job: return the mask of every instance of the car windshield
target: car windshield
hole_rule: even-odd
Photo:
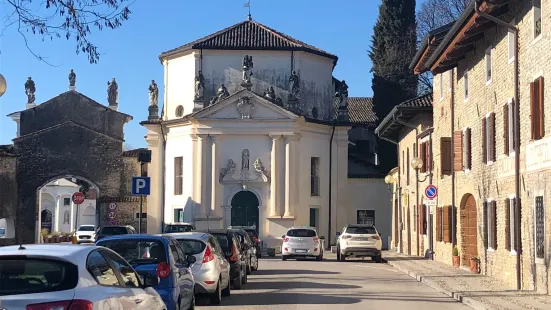
[[[0,257],[0,296],[52,292],[72,289],[76,287],[79,278],[77,266],[70,263],[56,260],[25,258],[27,257]]]
[[[104,234],[109,235],[113,235],[128,234],[128,232],[126,228],[124,227],[109,226],[102,228],[101,233]]]
[[[290,237],[316,237],[316,233],[314,230],[308,229],[292,229],[288,231],[286,235]]]
[[[135,265],[138,264],[148,264],[166,262],[166,253],[164,245],[161,241],[154,240],[134,239],[130,240],[103,240],[98,243],[99,246],[107,247],[116,252],[131,264]]]
[[[190,225],[168,225],[166,229],[167,231],[165,232],[170,233],[185,232],[189,232],[193,230],[193,227]]]
[[[346,229],[346,233],[349,234],[375,234],[377,233],[375,228],[373,227],[349,227]]]
[[[80,226],[78,230],[79,231],[94,231],[94,227],[92,226]]]
[[[224,251],[227,252],[231,251],[231,245],[228,236],[225,234],[213,234],[213,235],[217,240]]]
[[[206,244],[201,241],[197,240],[183,239],[178,239],[178,241],[183,248],[185,253],[186,254],[191,255],[195,255],[201,253],[205,250],[206,246]]]

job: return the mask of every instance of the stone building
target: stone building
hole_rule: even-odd
[[[332,74],[338,57],[250,19],[161,54],[160,59],[165,71],[165,96],[161,119],[156,121],[155,114],[142,124],[149,130],[146,139],[153,156],[149,172],[153,186],[147,204],[162,206],[157,216],[167,222],[187,220],[200,228],[242,225],[256,226],[262,239],[270,246],[280,244],[280,238],[290,226],[301,225],[317,227],[321,235],[333,244],[336,232],[349,223],[375,223],[385,238],[390,234],[390,212],[384,183],[377,165],[377,145],[373,130],[377,120],[373,112],[370,98],[349,98],[346,82],[335,79]],[[162,227],[149,221],[149,230],[158,232]]]
[[[549,292],[551,287],[551,273],[549,267],[551,259],[551,217],[547,206],[551,191],[549,180],[551,164],[548,158],[551,151],[551,141],[548,136],[551,128],[551,121],[544,116],[547,108],[544,103],[550,95],[544,91],[544,78],[551,64],[548,60],[551,36],[542,29],[551,24],[551,12],[545,9],[546,1],[495,0],[471,2],[457,21],[438,30],[426,39],[411,66],[417,74],[430,70],[434,75],[434,101],[432,150],[434,166],[434,183],[439,190],[434,229],[434,259],[452,265],[452,246],[457,245],[463,266],[468,265],[471,257],[479,257],[481,273],[492,276],[518,288]],[[496,17],[505,22],[500,25],[479,12]],[[518,29],[518,44],[516,44],[513,28]],[[515,246],[516,236],[520,236],[520,247]],[[514,168],[518,158],[519,169]],[[518,74],[518,83],[515,77],[515,70]]]

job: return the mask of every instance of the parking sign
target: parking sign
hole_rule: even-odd
[[[133,177],[132,180],[132,195],[150,195],[150,178],[148,177]]]

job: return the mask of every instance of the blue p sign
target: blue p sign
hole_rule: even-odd
[[[132,180],[132,195],[150,195],[150,178],[148,177],[133,177]]]

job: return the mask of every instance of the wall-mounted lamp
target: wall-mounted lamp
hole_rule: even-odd
[[[391,185],[395,183],[396,180],[395,179],[392,175],[387,175],[384,180],[385,182],[388,186],[388,190],[391,191]]]
[[[427,177],[433,174],[429,171],[421,181],[419,178],[419,171],[423,166],[423,160],[417,157],[415,157],[411,160],[410,165],[416,172],[417,181],[419,182],[423,182],[426,181]]]

